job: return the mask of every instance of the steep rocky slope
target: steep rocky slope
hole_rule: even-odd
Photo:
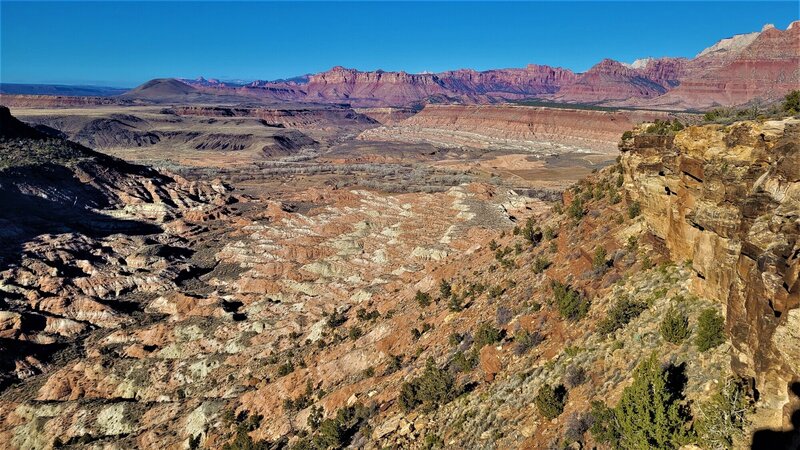
[[[693,127],[673,137],[638,134],[621,145],[626,189],[631,197],[640,202],[647,226],[658,239],[666,255],[675,261],[690,261],[694,275],[691,287],[696,294],[725,304],[728,330],[734,347],[732,362],[737,373],[753,378],[761,395],[759,421],[763,425],[780,426],[789,425],[789,418],[782,409],[790,400],[790,385],[800,377],[800,335],[800,152],[800,120],[792,119],[759,124],[744,122],[725,128],[717,126]]]
[[[605,101],[622,100],[633,98],[650,98],[658,96],[666,92],[671,83],[677,84],[678,77],[677,70],[664,71],[665,64],[661,61],[650,61],[650,65],[654,66],[658,65],[663,67],[652,67],[652,74],[644,70],[626,66],[614,60],[606,59],[591,68],[586,72],[580,75],[578,79],[560,89],[554,98],[558,101],[584,103],[597,103]],[[656,81],[656,76],[661,83]]]
[[[118,297],[126,292],[170,289],[190,266],[179,260],[186,251],[185,244],[164,229],[190,229],[183,217],[202,219],[228,202],[225,185],[200,185],[97,153],[78,144],[42,134],[13,118],[7,108],[0,108],[0,195],[2,199],[0,246],[0,345],[4,356],[0,369],[0,383],[3,387],[42,372],[53,353],[64,348],[71,349],[93,329],[129,324],[130,305]]]
[[[702,108],[745,104],[753,102],[762,103],[777,100],[791,90],[800,88],[800,22],[794,22],[784,31],[771,26],[766,26],[762,31],[725,40],[700,53],[696,58],[688,62],[679,86],[663,95],[649,101],[628,103],[657,107]]]
[[[504,105],[471,106],[451,105],[428,105],[419,113],[394,125],[371,129],[362,133],[358,138],[365,140],[389,140],[409,142],[426,142],[449,147],[506,148],[529,149],[534,152],[539,150],[559,152],[558,145],[573,146],[610,153],[616,150],[617,141],[622,132],[631,128],[641,121],[667,117],[666,113],[640,112],[613,112]],[[554,144],[551,149],[546,149],[548,143]]]

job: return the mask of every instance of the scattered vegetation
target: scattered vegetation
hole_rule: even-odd
[[[369,419],[373,412],[371,409],[360,404],[356,404],[338,410],[335,416],[321,421],[316,429],[310,434],[303,437],[289,448],[293,450],[338,449],[348,447],[361,429],[366,427]]]
[[[454,376],[447,371],[437,368],[433,358],[429,358],[426,363],[426,367],[423,373],[418,377],[409,382],[403,383],[398,400],[403,409],[408,412],[418,407],[428,411],[434,409],[438,406],[446,403],[453,399],[457,394]]]
[[[583,384],[586,380],[586,372],[584,368],[576,364],[573,364],[568,367],[565,372],[564,377],[564,383],[569,389],[573,389]]]
[[[632,219],[640,215],[641,211],[641,206],[639,202],[638,201],[634,201],[629,204],[627,209],[629,218]]]
[[[486,345],[489,345],[500,341],[502,337],[501,331],[494,327],[488,322],[483,322],[474,334],[474,340],[475,346],[479,349]]]
[[[534,274],[540,274],[549,267],[550,267],[551,263],[546,257],[542,255],[538,255],[533,259],[532,266],[532,270]]]
[[[581,197],[576,196],[572,201],[567,211],[567,215],[571,218],[576,222],[578,222],[582,219],[585,214],[585,209]]]
[[[418,290],[415,295],[415,299],[419,305],[423,307],[423,308],[428,306],[431,302],[431,297],[428,293],[424,293]]]
[[[672,121],[666,120],[665,121],[657,120],[646,128],[645,132],[649,134],[664,135],[671,135],[676,133],[684,129],[685,127],[681,122],[676,119]]]
[[[533,218],[528,218],[525,227],[520,231],[523,237],[530,245],[535,247],[541,242],[543,237],[543,233],[540,227],[534,227]]]
[[[455,372],[468,372],[477,367],[479,360],[478,352],[474,350],[468,353],[461,351],[456,352],[449,364],[449,367]]]
[[[631,300],[627,296],[620,299],[609,309],[606,317],[598,324],[598,332],[607,335],[625,326],[632,320],[637,317],[647,308],[647,304]]]
[[[588,312],[590,304],[589,300],[582,294],[574,289],[570,286],[554,280],[551,284],[555,303],[562,318],[573,321],[581,320]]]
[[[695,343],[699,351],[704,352],[720,345],[725,341],[724,330],[724,319],[715,309],[710,308],[703,311],[698,318],[696,338]]]
[[[444,299],[450,298],[453,295],[452,288],[451,284],[447,281],[443,279],[442,279],[439,286],[440,294],[441,298]]]
[[[753,398],[746,385],[742,380],[730,378],[720,385],[716,393],[707,401],[701,404],[697,409],[697,432],[701,442],[705,443],[708,448],[717,449],[734,449],[734,441],[742,436],[743,430],[747,424],[747,415],[753,405]]]
[[[654,352],[650,357],[640,363],[635,371],[633,384],[624,389],[619,403],[612,409],[599,402],[592,402],[592,414],[595,420],[590,430],[599,443],[609,444],[616,448],[630,450],[661,449],[665,450],[678,448],[690,441],[693,434],[690,426],[691,414],[683,398],[683,386],[685,381],[679,367],[662,365]]]
[[[664,340],[673,344],[679,344],[685,340],[690,336],[688,317],[686,314],[674,307],[672,307],[667,312],[662,320],[659,328],[661,336]]]
[[[524,329],[522,329],[516,333],[514,337],[514,346],[513,351],[517,356],[521,356],[544,341],[544,337],[538,332],[530,332]]]
[[[552,388],[549,384],[545,384],[540,389],[534,400],[536,406],[542,416],[548,419],[553,419],[557,417],[563,412],[566,401],[567,391],[565,387],[561,385]]]
[[[592,261],[592,265],[594,269],[601,269],[607,267],[607,253],[604,247],[598,246],[595,250]]]
[[[765,107],[760,107],[757,105],[741,108],[716,108],[705,113],[703,118],[706,123],[730,124],[736,121],[745,120],[758,120],[777,119],[787,116],[795,116],[800,114],[800,90],[793,90],[785,96],[783,102]]]
[[[782,108],[784,112],[790,115],[797,115],[800,111],[800,90],[793,90],[785,96],[784,101],[782,104]]]

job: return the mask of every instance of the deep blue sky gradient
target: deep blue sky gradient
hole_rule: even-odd
[[[582,71],[606,57],[628,62],[647,56],[692,56],[723,37],[759,30],[768,22],[783,29],[799,15],[797,2],[581,2],[493,3],[477,2],[347,3],[253,2],[231,3],[203,2],[69,2],[53,3],[1,1],[0,6],[0,78],[1,82],[91,84],[129,87],[156,77],[212,77],[226,79],[275,79],[322,71],[336,65],[368,70],[441,71],[467,67],[477,69],[521,67],[529,63],[547,64]]]

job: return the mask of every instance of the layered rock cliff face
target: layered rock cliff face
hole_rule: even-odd
[[[639,202],[648,227],[665,253],[675,262],[690,261],[695,274],[691,289],[698,295],[716,300],[726,306],[727,327],[733,342],[732,366],[739,374],[754,378],[763,410],[756,415],[756,425],[789,426],[783,407],[789,402],[789,385],[800,377],[800,217],[800,119],[759,123],[742,122],[724,128],[717,126],[692,127],[673,136],[648,135],[641,130],[621,145],[626,190],[632,199]]]
[[[678,74],[675,65],[655,60],[650,62],[650,71],[628,67],[617,61],[606,59],[594,66],[590,70],[583,74],[573,83],[569,84],[561,89],[555,99],[568,102],[593,103],[611,100],[622,100],[632,98],[650,98],[658,96],[666,92],[670,83],[677,83],[676,78]]]
[[[377,121],[350,108],[324,107],[306,107],[256,108],[204,106],[180,106],[169,109],[169,111],[181,116],[234,117],[254,117],[264,120],[267,125],[284,127],[301,128],[313,127],[323,129],[339,126],[368,126],[377,125]]]
[[[732,39],[724,45],[714,46],[701,53],[686,66],[687,73],[678,87],[663,96],[648,102],[648,105],[661,107],[676,106],[687,108],[700,108],[718,105],[734,105],[757,101],[761,102],[779,99],[790,90],[800,88],[800,22],[794,22],[784,31],[768,25],[759,33],[753,33]]]
[[[503,105],[476,106],[472,105],[428,105],[419,113],[393,126],[375,128],[363,132],[358,138],[365,140],[387,140],[413,142],[424,142],[450,147],[503,148],[538,149],[544,143],[553,143],[614,153],[618,136],[641,121],[667,117],[664,113],[641,112],[614,112]]]
[[[125,100],[115,97],[94,97],[72,96],[30,95],[0,94],[0,104],[9,107],[51,108],[54,107],[75,107],[134,104],[134,101]]]

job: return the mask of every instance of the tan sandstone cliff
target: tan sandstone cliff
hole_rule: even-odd
[[[741,375],[753,378],[760,397],[760,411],[753,426],[789,427],[790,385],[800,378],[800,216],[800,119],[786,119],[761,123],[743,122],[726,127],[716,126],[691,127],[673,136],[648,135],[642,127],[621,145],[626,190],[632,199],[639,202],[648,227],[673,261],[690,261],[696,275],[691,287],[698,295],[717,300],[726,307],[726,325],[733,343],[732,366]]]

